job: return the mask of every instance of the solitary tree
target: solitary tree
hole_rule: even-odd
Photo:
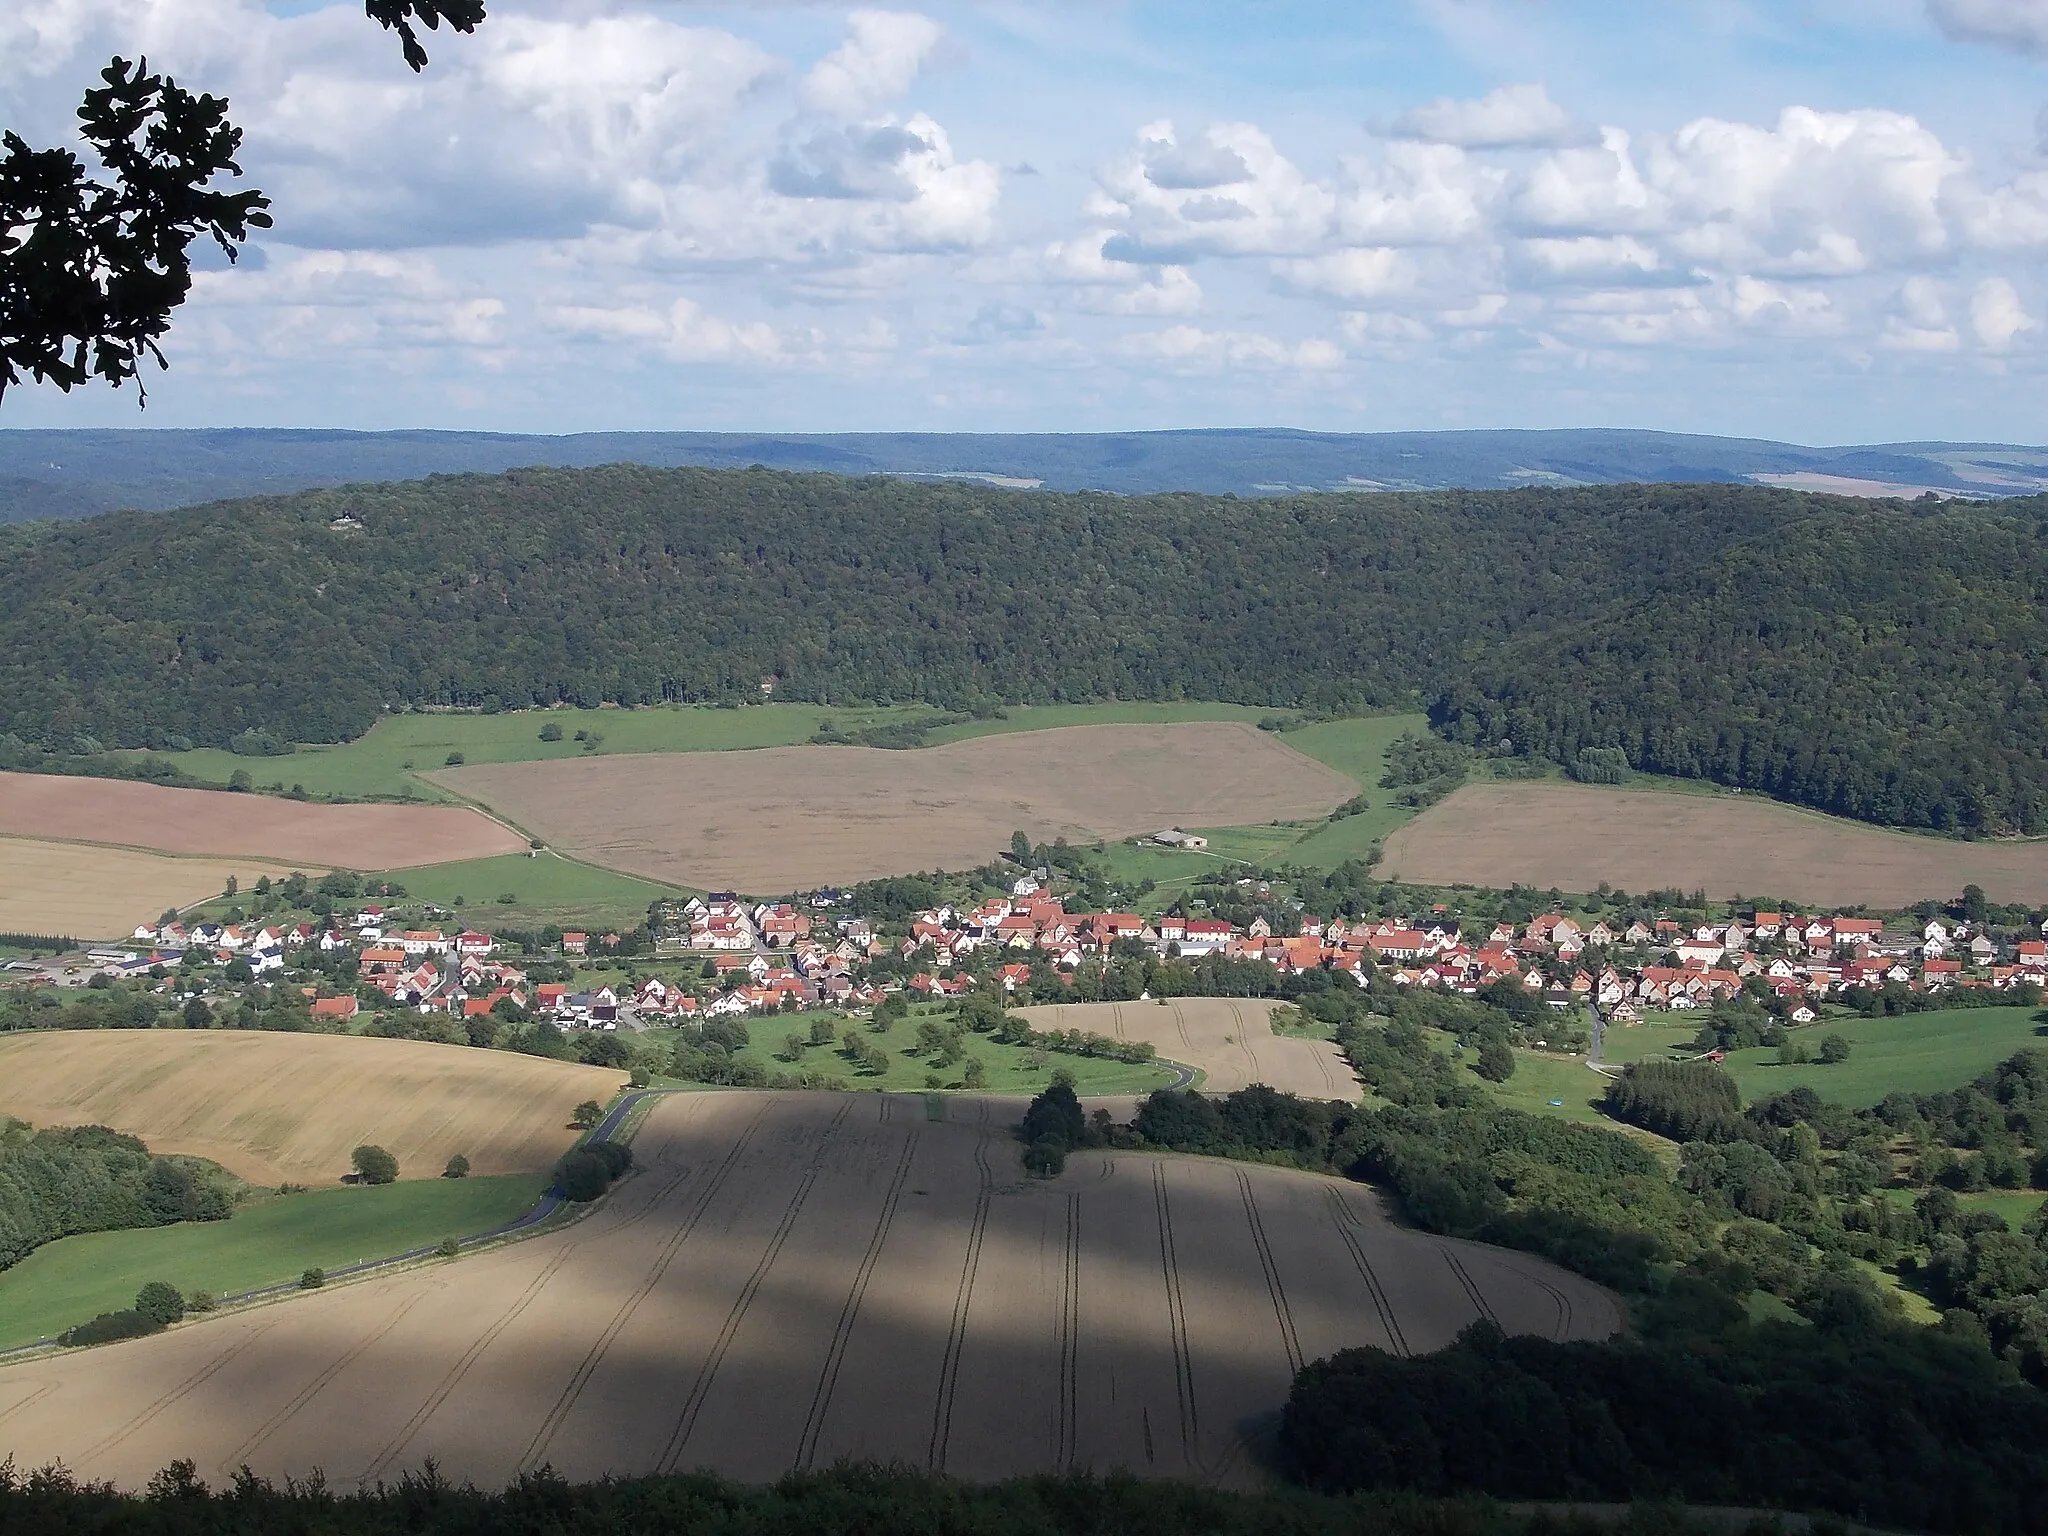
[[[1480,1047],[1474,1069],[1481,1077],[1493,1082],[1504,1082],[1513,1076],[1516,1065],[1512,1050],[1505,1043],[1498,1040],[1488,1040]]]
[[[166,1282],[153,1281],[144,1285],[137,1295],[134,1310],[160,1326],[167,1326],[180,1320],[186,1312],[185,1300],[177,1289]]]
[[[596,1100],[585,1100],[577,1105],[572,1116],[572,1122],[577,1129],[589,1129],[598,1125],[603,1117],[602,1107]]]
[[[399,1166],[396,1158],[386,1150],[374,1145],[367,1144],[356,1147],[352,1154],[352,1164],[360,1182],[369,1185],[382,1185],[392,1183],[397,1178]]]
[[[1849,1059],[1851,1049],[1849,1041],[1839,1033],[1830,1033],[1821,1040],[1818,1053],[1818,1060],[1824,1064],[1838,1064]]]
[[[465,1155],[458,1153],[451,1156],[446,1163],[443,1177],[451,1179],[460,1179],[468,1176],[470,1172],[470,1164]]]

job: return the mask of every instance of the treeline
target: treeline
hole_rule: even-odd
[[[0,535],[0,727],[27,751],[95,757],[109,748],[350,739],[395,707],[748,701],[769,677],[779,699],[929,703],[938,713],[874,743],[911,746],[932,723],[1026,702],[1206,698],[1314,711],[1425,701],[1445,734],[1479,753],[1558,760],[1595,779],[1634,767],[1717,779],[1873,820],[1967,830],[2048,828],[2048,705],[2024,658],[2043,650],[2048,567],[2035,501],[1919,512],[1752,487],[1663,485],[1279,499],[1022,494],[955,484],[621,466],[353,487]],[[1399,792],[1422,801],[1457,782],[1461,760],[1419,741],[1395,763]]]
[[[2048,1397],[2001,1374],[1981,1349],[1935,1330],[1888,1325],[1845,1291],[1845,1304],[1813,1326],[1743,1324],[1735,1301],[1720,1297],[1721,1332],[1677,1328],[1646,1340],[1564,1344],[1536,1337],[1505,1338],[1492,1324],[1474,1323],[1450,1349],[1406,1360],[1371,1349],[1346,1350],[1301,1372],[1283,1416],[1281,1448],[1292,1476],[1324,1492],[1404,1489],[1426,1494],[1479,1491],[1505,1499],[1568,1500],[1684,1499],[1704,1504],[1824,1511],[1891,1528],[1950,1533],[2035,1533],[2048,1529],[2039,1491],[2048,1475]]]
[[[1480,1500],[1422,1500],[1398,1494],[1337,1497],[1292,1489],[1231,1493],[1183,1481],[1145,1481],[1123,1474],[1074,1473],[976,1485],[901,1466],[846,1464],[819,1472],[793,1472],[771,1484],[742,1484],[707,1472],[571,1483],[549,1469],[522,1474],[502,1492],[452,1485],[430,1467],[372,1488],[344,1491],[316,1478],[278,1486],[245,1471],[222,1489],[210,1489],[191,1462],[172,1463],[135,1494],[81,1481],[62,1467],[33,1471],[0,1461],[0,1528],[20,1536],[230,1536],[252,1531],[319,1532],[326,1536],[474,1536],[610,1536],[619,1532],[688,1532],[690,1536],[768,1536],[772,1533],[934,1532],[952,1536],[1191,1536],[1585,1536],[1611,1536],[1612,1525],[1566,1512],[1509,1510]],[[1624,1529],[1668,1536],[1716,1536],[1727,1525],[1661,1505]]]
[[[0,1270],[10,1268],[42,1244],[79,1233],[166,1225],[183,1221],[224,1219],[232,1214],[233,1196],[215,1171],[187,1159],[152,1157],[143,1141],[102,1127],[57,1128],[33,1131],[14,1123],[0,1122],[0,1126]]]

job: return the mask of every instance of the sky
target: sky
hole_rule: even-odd
[[[0,121],[38,147],[73,143],[77,100],[116,52],[232,101],[245,180],[271,195],[276,222],[235,265],[207,260],[140,411],[134,390],[17,388],[0,400],[0,426],[273,426],[516,430],[1087,431],[1236,426],[1365,431],[1484,427],[1641,426],[1824,443],[1935,439],[2048,443],[2048,0],[996,0],[895,9],[681,0],[498,0],[475,35],[426,34],[431,65],[417,77],[359,5],[221,0],[7,0],[0,8]]]

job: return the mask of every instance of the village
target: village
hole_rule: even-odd
[[[809,904],[750,902],[726,892],[664,904],[653,941],[622,962],[620,934],[562,931],[551,955],[516,952],[486,931],[405,926],[374,902],[332,922],[263,926],[171,919],[134,930],[135,949],[96,949],[64,976],[76,985],[92,974],[166,979],[174,967],[220,966],[229,980],[281,979],[285,971],[349,976],[335,961],[354,960],[350,984],[308,987],[312,1018],[346,1029],[363,1009],[443,1013],[469,1021],[512,1010],[569,1028],[608,1029],[828,1009],[865,1013],[895,992],[937,1001],[979,990],[1043,995],[1046,981],[1141,951],[1163,960],[1221,959],[1267,965],[1283,978],[1317,969],[1371,983],[1470,995],[1505,981],[1522,985],[1555,1010],[1586,1008],[1607,1027],[1709,1007],[1747,993],[1795,1024],[1813,1021],[1823,1004],[1861,989],[2013,991],[2048,986],[2048,924],[2001,934],[1944,916],[1896,926],[1876,918],[1769,911],[1708,923],[1637,920],[1623,925],[1551,911],[1523,924],[1462,921],[1440,905],[1419,918],[1345,921],[1303,913],[1284,935],[1262,916],[1240,926],[1217,917],[1067,910],[1062,899],[1025,876],[1009,892],[969,907],[937,906],[892,926],[841,909],[838,892],[822,893]],[[558,978],[581,966],[605,968],[587,986]]]

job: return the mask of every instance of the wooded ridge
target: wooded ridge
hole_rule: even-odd
[[[1588,748],[1620,748],[1636,768],[1713,779],[1872,821],[1968,831],[2048,831],[2048,702],[2043,695],[2046,497],[1984,505],[1856,501],[1729,485],[1627,485],[1527,491],[1322,495],[1285,499],[1030,493],[818,475],[619,466],[428,479],[0,530],[0,731],[57,751],[222,743],[247,730],[305,742],[352,738],[390,707],[750,701],[771,677],[779,700],[923,702],[948,710],[1055,701],[1203,699],[1330,711],[1422,701],[1445,733],[1491,751],[1570,762]]]

